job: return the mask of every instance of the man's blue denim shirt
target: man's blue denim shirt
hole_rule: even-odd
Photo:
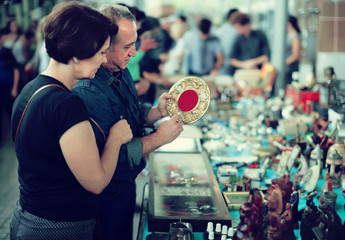
[[[120,151],[118,164],[112,180],[122,180],[135,179],[137,175],[142,171],[146,164],[146,160],[142,157],[143,147],[140,137],[141,129],[146,121],[147,115],[151,107],[142,103],[138,97],[136,91],[132,78],[127,68],[121,71],[122,75],[115,77],[111,74],[102,66],[101,66],[96,74],[95,78],[91,80],[87,79],[79,81],[71,91],[80,97],[83,101],[90,115],[98,124],[107,136],[111,127],[118,121],[122,119],[126,119],[130,125],[134,136],[132,141],[122,146]],[[130,113],[123,101],[111,87],[112,82],[121,80],[121,91],[128,101],[131,111],[136,119],[132,118]],[[105,144],[104,138],[99,129],[92,124],[95,132],[100,153],[102,152]]]

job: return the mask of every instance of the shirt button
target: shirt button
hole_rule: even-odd
[[[120,119],[123,119],[123,115],[120,115]]]

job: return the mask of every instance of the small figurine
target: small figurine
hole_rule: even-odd
[[[314,234],[315,234],[317,239],[321,240],[324,240],[343,239],[342,230],[342,222],[340,218],[333,208],[326,204],[323,204],[319,206],[321,213],[320,223],[318,227],[314,227],[313,230]]]
[[[253,232],[253,225],[254,221],[252,211],[252,203],[247,202],[243,204],[242,204],[239,211],[240,215],[240,222],[235,233],[233,237],[233,240],[238,240],[242,239],[247,240],[254,240],[256,239]]]
[[[322,161],[322,149],[321,149],[319,144],[317,144],[313,150],[311,152],[310,156],[309,167],[315,166],[319,166],[320,170],[320,173],[319,178],[322,178],[322,172],[323,168]]]
[[[303,154],[301,154],[299,160],[299,164],[297,168],[298,173],[296,174],[294,174],[294,179],[301,180],[304,175],[305,175],[308,170],[308,164],[306,159]]]
[[[320,191],[320,197],[319,195],[318,199],[321,204],[324,204],[325,200],[324,195],[325,192],[329,191],[333,191],[332,184],[330,180],[325,180],[323,185]]]
[[[320,222],[319,217],[320,219],[320,213],[315,204],[313,201],[314,196],[318,195],[317,194],[317,190],[312,192],[308,193],[307,197],[306,206],[303,211],[302,214],[300,226],[300,234],[302,239],[305,240],[313,240],[315,237],[314,232],[313,234],[312,228],[318,226]]]
[[[311,165],[309,166],[315,166],[315,165],[319,166],[320,163],[319,162],[321,159],[321,149],[319,144],[318,143],[312,151],[311,151],[309,164]]]
[[[282,211],[285,211],[286,203],[288,203],[290,199],[291,195],[293,191],[292,186],[293,188],[293,183],[289,180],[289,176],[287,175],[285,175],[279,178],[273,179],[272,178],[272,183],[270,188],[276,185],[278,185],[279,186],[282,193],[283,208]]]
[[[334,150],[328,155],[326,160],[326,164],[325,181],[329,179],[332,183],[332,187],[335,188],[340,188],[341,186],[341,179],[343,159],[341,155],[339,154],[337,150]]]
[[[269,194],[265,196],[270,213],[268,215],[268,219],[270,223],[270,224],[267,231],[267,239],[270,240],[276,240],[281,239],[282,235],[282,231],[283,227],[282,227],[280,214],[282,213],[282,193],[280,189],[279,185],[274,185],[274,186],[270,188],[270,190]]]
[[[285,209],[285,210],[281,215],[284,239],[295,239],[295,236],[293,230],[294,229],[293,224],[293,218],[292,207],[291,203],[287,203]]]
[[[240,213],[240,220],[241,220],[233,237],[233,240],[240,239],[261,240],[262,238],[261,228],[262,222],[262,214],[261,210],[262,204],[262,198],[260,192],[255,189],[250,191],[249,195],[248,202],[241,205],[239,213]]]
[[[328,128],[328,126],[331,121],[328,120],[323,118],[315,118],[313,122],[311,128],[310,126],[310,131],[315,132],[313,133],[317,134],[324,131]]]
[[[298,212],[299,196],[299,182],[295,180],[293,186],[293,192],[291,195],[290,202],[292,205],[293,223],[293,227],[294,229],[298,229],[299,227],[299,216]]]
[[[295,144],[288,160],[287,165],[287,169],[290,173],[292,167],[294,164],[299,155],[300,155],[301,151],[301,147],[297,144],[296,145]]]
[[[255,216],[254,221],[253,228],[254,236],[256,236],[255,240],[261,240],[262,238],[262,224],[263,220],[262,205],[263,205],[262,200],[262,196],[259,190],[255,189],[254,189],[249,192],[249,196],[248,201],[249,202],[253,204],[253,215]]]
[[[277,175],[282,176],[284,175],[287,167],[287,163],[291,154],[291,152],[289,151],[286,151],[282,152],[278,166],[276,172]]]
[[[300,182],[301,185],[304,185],[304,190],[308,192],[312,192],[316,188],[318,179],[319,177],[320,172],[319,171],[319,167],[317,166],[312,166],[314,167],[310,167],[306,173],[304,175]]]
[[[272,181],[271,187],[269,188],[268,193],[265,197],[267,201],[268,208],[270,212],[268,217],[270,224],[267,231],[267,239],[271,240],[278,239],[284,239],[288,240],[295,239],[293,228],[293,219],[292,215],[291,204],[289,203],[292,192],[292,188],[293,184],[289,179],[289,175],[284,175],[283,177],[274,179]],[[277,217],[279,216],[279,222]]]

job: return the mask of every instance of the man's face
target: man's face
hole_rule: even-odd
[[[245,26],[237,23],[235,24],[234,25],[236,29],[238,34],[241,35],[245,35]]]
[[[208,34],[205,34],[199,30],[199,34],[202,39],[205,40],[208,38]]]
[[[111,46],[107,52],[107,63],[102,64],[111,72],[119,71],[126,68],[130,60],[130,57],[135,57],[136,55],[135,43],[137,39],[136,25],[133,21],[125,19],[121,19],[118,23],[119,30],[118,30],[116,43]]]

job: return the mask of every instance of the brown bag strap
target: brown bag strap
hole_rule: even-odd
[[[22,114],[19,122],[17,128],[16,132],[15,137],[14,143],[16,144],[18,132],[24,116],[29,105],[35,95],[42,90],[48,87],[50,87],[55,86],[60,88],[66,91],[61,85],[57,84],[48,84],[43,86],[34,92],[34,93],[30,98]],[[105,141],[106,141],[106,136],[104,132],[97,122],[93,119],[90,117],[91,120],[96,126],[100,131],[102,134]]]

